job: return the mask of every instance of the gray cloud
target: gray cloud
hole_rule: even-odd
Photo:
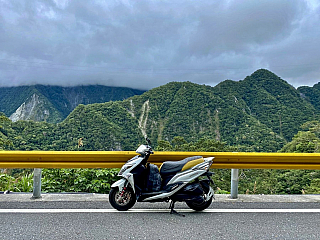
[[[320,49],[318,45],[320,38],[320,26],[319,22],[320,4],[318,0],[303,1],[299,0],[284,1],[272,0],[265,0],[183,1],[159,1],[141,0],[113,1],[23,0],[0,0],[0,86],[26,85],[34,83],[69,86],[83,84],[100,84],[148,89],[173,81],[190,81],[213,86],[226,79],[240,80],[259,68],[268,68],[296,87],[302,85],[312,85],[320,81]]]

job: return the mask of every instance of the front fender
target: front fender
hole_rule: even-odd
[[[119,188],[119,192],[121,192],[123,189],[126,183],[126,180],[122,178],[123,179],[121,179],[117,181],[111,185],[111,188],[117,188],[117,187]]]
[[[122,178],[111,185],[111,188],[117,188],[117,187],[119,188],[119,192],[121,192],[126,185],[127,187],[127,183],[130,183],[131,186],[134,192],[135,192],[135,189],[133,185],[132,187],[131,179],[129,179],[129,181],[126,179]]]

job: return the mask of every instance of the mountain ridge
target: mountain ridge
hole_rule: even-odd
[[[172,82],[150,90],[138,96],[134,96],[118,103],[138,122],[137,129],[143,127],[141,135],[147,134],[154,142],[161,140],[170,141],[176,136],[182,136],[188,141],[193,141],[202,137],[208,137],[226,142],[232,145],[257,146],[254,151],[275,151],[280,148],[296,134],[302,124],[307,121],[312,120],[317,113],[316,109],[307,101],[301,97],[298,91],[288,83],[267,70],[258,70],[253,74],[247,77],[245,81],[226,81],[214,87],[186,82]],[[267,82],[266,87],[258,87],[256,81]],[[270,93],[268,88],[275,84],[277,88]],[[250,92],[250,96],[243,96]],[[142,126],[139,121],[144,123]],[[290,119],[294,119],[293,123]]]
[[[143,141],[144,135],[148,135],[156,147],[158,141],[166,141],[170,142],[177,136],[181,136],[188,142],[194,142],[202,138],[208,138],[218,140],[237,147],[239,151],[275,152],[281,149],[300,130],[300,126],[304,123],[318,118],[320,112],[302,93],[274,74],[267,70],[260,69],[241,81],[235,81],[227,80],[214,87],[187,82],[172,82],[145,92],[140,95],[135,95],[121,101],[115,101],[83,105],[79,105],[61,122],[55,125],[19,121],[11,124],[12,130],[17,135],[12,141],[14,145],[23,150],[43,149],[48,150],[133,150]],[[84,146],[79,149],[77,143],[79,138],[83,139]]]

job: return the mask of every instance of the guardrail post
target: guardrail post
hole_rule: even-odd
[[[237,199],[238,197],[238,189],[239,173],[239,169],[231,169],[231,199]]]
[[[39,168],[35,168],[34,170],[33,187],[33,194],[32,199],[42,198],[41,197],[41,169]]]

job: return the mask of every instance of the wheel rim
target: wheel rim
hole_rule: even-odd
[[[132,199],[131,192],[129,191],[122,191],[121,194],[118,190],[115,195],[115,201],[118,205],[122,206],[126,206],[129,202],[130,204],[131,197]]]

